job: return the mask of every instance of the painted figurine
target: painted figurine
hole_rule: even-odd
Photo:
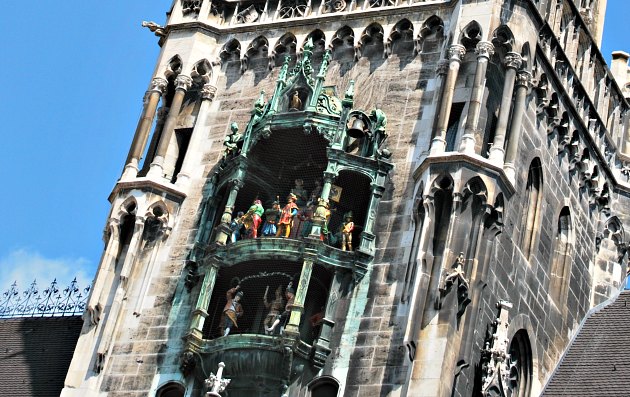
[[[247,217],[251,218],[251,222],[249,222],[250,238],[257,238],[258,234],[258,229],[260,226],[262,220],[262,216],[264,212],[264,209],[262,205],[261,200],[256,199],[245,215],[246,219]]]
[[[320,240],[324,242],[327,238],[329,233],[328,226],[329,220],[330,222],[331,213],[329,201],[320,198],[318,201],[319,205],[315,212],[315,216],[323,220],[323,224],[321,228]]]
[[[297,198],[295,194],[291,193],[287,198],[287,204],[283,207],[278,224],[278,228],[276,236],[279,237],[281,236],[285,238],[289,237],[293,223],[293,219],[298,211],[298,207],[296,203]]]
[[[278,287],[275,291],[275,299],[269,302],[267,298],[268,294],[269,286],[267,286],[263,299],[264,305],[269,311],[265,318],[264,323],[265,334],[269,335],[275,327],[273,324],[280,319],[283,308],[284,300],[282,296],[282,286],[278,286]]]
[[[300,98],[299,99],[299,95],[298,91],[295,91],[291,98],[289,108],[289,110],[302,110],[302,102]]]
[[[307,197],[307,192],[305,188],[304,190],[304,184],[303,180],[299,178],[294,181],[295,182],[295,186],[291,191],[291,193],[295,195],[297,199],[296,200],[296,204],[300,207],[306,205]]]
[[[266,210],[264,214],[265,216],[265,222],[263,226],[262,233],[263,236],[275,236],[277,232],[277,224],[280,217],[281,211],[280,206],[278,201],[274,201],[272,207],[272,208]]]
[[[280,332],[281,336],[284,328],[288,322],[291,313],[291,309],[295,299],[295,290],[294,290],[291,282],[286,286],[285,295],[286,302],[284,311],[279,318],[274,321],[270,327],[265,329],[268,334],[272,333],[277,325],[281,323],[281,328]]]
[[[315,179],[315,187],[311,193],[310,197],[310,201],[316,204],[321,195],[322,189],[322,183],[321,179],[317,178],[319,179]]]
[[[301,229],[298,233],[298,236],[304,238],[309,237],[313,223],[313,218],[316,208],[313,202],[309,202],[306,208],[302,212],[302,218]]]
[[[231,242],[234,243],[237,241],[241,239],[241,232],[242,224],[241,220],[244,215],[245,214],[241,211],[237,212],[237,217],[232,220],[230,224],[231,234]]]
[[[342,242],[341,246],[342,250],[352,251],[352,233],[354,229],[354,223],[352,217],[352,212],[350,211],[344,215],[344,221],[342,225]]]
[[[223,336],[228,336],[232,328],[233,327],[238,327],[237,323],[237,319],[243,315],[243,311],[242,306],[240,302],[244,293],[240,289],[240,285],[236,285],[235,287],[228,290],[226,294],[227,302],[223,309],[224,321],[223,325],[224,329]]]

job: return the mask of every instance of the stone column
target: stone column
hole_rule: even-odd
[[[213,85],[209,84],[205,84],[201,92],[202,101],[188,147],[181,169],[177,177],[176,184],[179,186],[185,186],[190,178],[190,172],[192,171],[194,164],[194,159],[192,153],[196,148],[200,146],[200,142],[203,138],[202,133],[207,130],[205,124],[211,105],[215,96],[217,88]]]
[[[287,325],[284,332],[290,338],[297,338],[299,335],[299,327],[302,315],[304,311],[304,303],[309,285],[313,267],[313,259],[305,259],[303,265],[293,304],[290,306],[291,314]]]
[[[518,72],[516,80],[516,90],[514,108],[505,159],[504,169],[510,181],[515,182],[515,168],[514,166],[521,134],[523,117],[526,110],[526,101],[527,95],[531,82],[531,74],[526,71],[522,70]]]
[[[165,79],[157,77],[152,80],[149,90],[145,93],[145,96],[142,113],[135,132],[131,147],[126,160],[126,164],[122,179],[130,179],[136,177],[138,170],[138,165],[146,145],[151,127],[154,119],[158,103],[165,91],[168,83]]]
[[[489,159],[494,163],[503,167],[504,153],[504,146],[506,134],[511,108],[514,85],[516,75],[516,71],[522,63],[522,59],[520,54],[513,52],[508,52],[505,56],[505,63],[506,69],[503,93],[493,144],[489,152]]]
[[[460,64],[466,51],[464,46],[456,44],[449,47],[449,57],[448,70],[444,85],[439,109],[437,117],[437,123],[435,129],[434,137],[432,141],[430,154],[432,155],[444,152],[446,145],[446,133],[452,105],[453,94],[459,70]]]
[[[315,239],[319,240],[321,236],[321,231],[325,224],[326,220],[326,214],[328,209],[325,205],[328,201],[331,188],[332,185],[332,181],[336,178],[337,174],[333,172],[329,171],[325,171],[323,178],[323,184],[319,202],[315,213],[313,216],[313,223],[309,237]]]
[[[218,273],[218,267],[211,263],[206,271],[203,280],[196,306],[192,314],[191,323],[189,333],[196,338],[202,339],[202,333],[205,320],[208,316],[207,312]]]
[[[174,128],[187,90],[192,86],[192,80],[190,77],[183,75],[179,75],[175,81],[175,93],[171,104],[170,109],[161,134],[156,153],[147,176],[154,177],[164,177],[164,163],[166,154],[174,132]]]
[[[476,141],[475,136],[478,130],[479,116],[486,86],[486,75],[489,58],[494,54],[494,47],[491,42],[481,41],[476,45],[477,61],[477,65],[469,105],[464,134],[461,141],[459,150],[464,153],[474,154]]]
[[[243,184],[242,180],[238,179],[234,179],[229,182],[232,186],[229,193],[228,197],[221,220],[221,223],[217,226],[217,230],[215,234],[215,242],[222,245],[226,244],[227,240],[231,233],[230,224],[232,220],[232,214],[234,205],[239,191]]]
[[[146,176],[146,175],[150,168],[150,163],[153,159],[160,136],[163,129],[164,124],[170,108],[160,107],[157,111],[157,118],[156,123],[151,141],[147,150],[147,155],[143,164],[142,168],[139,173],[141,175]]]

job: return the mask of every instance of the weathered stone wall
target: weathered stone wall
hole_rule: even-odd
[[[586,312],[614,292],[625,270],[627,179],[621,185],[623,158],[606,158],[624,138],[614,127],[607,132],[602,119],[616,126],[621,118],[589,81],[592,71],[568,71],[557,60],[569,55],[573,66],[579,51],[564,51],[548,38],[540,39],[542,9],[525,2],[494,2],[480,5],[469,2],[436,5],[404,16],[389,12],[377,17],[354,17],[344,21],[354,35],[352,47],[338,21],[320,20],[223,33],[181,26],[172,30],[164,41],[155,76],[164,76],[174,55],[182,60],[182,74],[190,75],[194,64],[205,58],[213,63],[211,82],[217,88],[207,119],[195,119],[205,127],[200,146],[191,148],[198,159],[181,206],[172,206],[172,231],[157,248],[141,251],[118,319],[120,323],[105,369],[91,387],[115,396],[145,396],[168,381],[187,382],[180,370],[181,355],[201,286],[198,282],[189,292],[186,284],[186,261],[197,235],[209,180],[221,156],[223,139],[234,121],[243,129],[262,90],[271,97],[283,57],[275,52],[286,33],[293,33],[298,50],[316,28],[326,37],[315,49],[333,48],[333,58],[325,83],[336,86],[338,95],[355,80],[355,108],[367,110],[379,106],[388,116],[386,145],[395,164],[377,214],[377,254],[365,277],[352,286],[337,304],[330,355],[321,373],[338,379],[343,396],[420,395],[410,384],[420,379],[430,386],[423,394],[469,396],[481,389],[481,352],[499,300],[511,301],[509,337],[525,330],[531,349],[531,393],[535,396],[549,376]],[[525,59],[522,68],[533,75],[534,87],[527,92],[526,110],[514,165],[515,179],[506,178],[503,165],[489,160],[482,144],[491,143],[492,123],[498,112],[505,78],[503,52],[491,56],[474,153],[457,153],[466,122],[477,60],[471,47],[463,58],[454,87],[453,102],[464,104],[458,124],[454,125],[455,152],[429,156],[444,78],[437,73],[450,45],[461,40],[464,27],[474,20],[484,26],[477,41],[492,41],[498,48],[501,37],[491,36],[502,22],[510,28],[516,40],[508,44]],[[571,224],[570,276],[561,281],[567,285],[566,296],[556,301],[551,297],[552,265],[557,245],[558,221],[562,207],[569,207]],[[459,314],[456,297],[450,292],[435,306],[441,274],[451,269],[461,249],[475,254],[464,259],[472,304]],[[530,163],[538,158],[542,180],[530,254],[524,253],[521,242],[527,230],[523,214],[528,210]],[[434,197],[433,183],[446,174],[452,179],[453,210],[448,223],[430,212]],[[500,233],[496,236],[467,206],[471,182],[482,212],[494,215]],[[314,375],[308,371],[289,390],[290,396],[308,396],[307,385]],[[565,28],[553,14],[546,34],[566,38]],[[147,193],[129,188],[118,190],[115,202]],[[475,227],[482,231],[478,252],[469,244]],[[434,252],[433,236],[444,235],[444,253]],[[431,32],[430,17],[436,14],[444,27]],[[200,383],[187,385],[198,393]],[[155,264],[147,278],[147,263]],[[93,357],[92,347],[81,353]],[[191,124],[194,112],[183,122]]]

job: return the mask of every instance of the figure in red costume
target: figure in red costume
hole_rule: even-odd
[[[298,207],[296,204],[297,196],[291,192],[287,198],[287,204],[283,208],[281,212],[280,219],[278,223],[278,228],[277,232],[276,237],[281,237],[288,238],[293,224],[293,219],[298,212]]]

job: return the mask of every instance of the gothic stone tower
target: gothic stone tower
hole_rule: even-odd
[[[164,25],[145,23],[158,37],[161,49],[122,175],[110,196],[111,210],[105,229],[105,248],[62,396],[214,396],[224,385],[203,382],[224,362],[223,376],[230,379],[223,396],[537,396],[587,311],[617,291],[626,271],[630,148],[627,126],[628,104],[598,49],[606,1],[590,0],[176,0]]]

